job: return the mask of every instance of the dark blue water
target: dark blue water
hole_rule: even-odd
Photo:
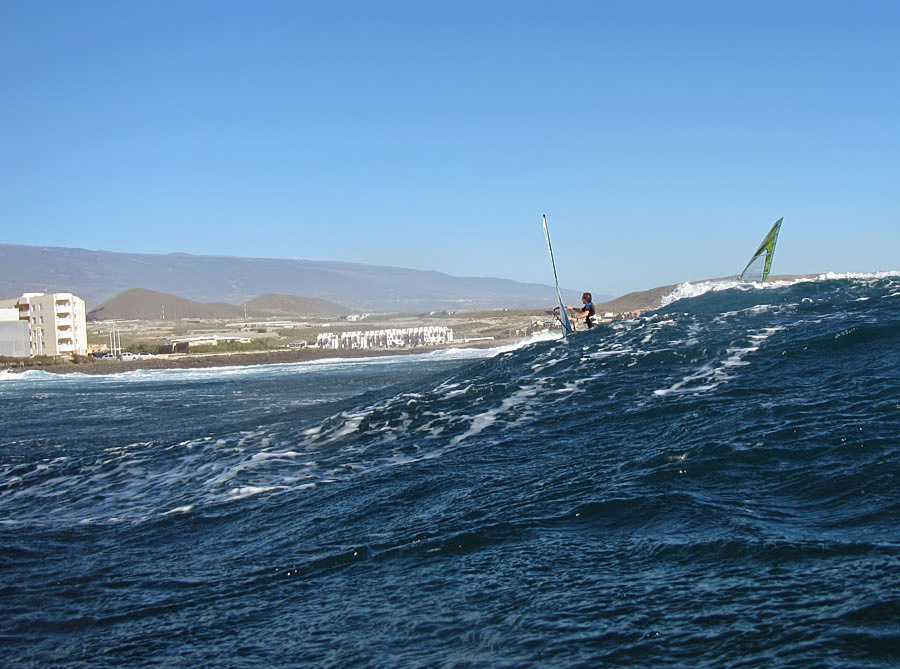
[[[222,370],[146,372],[104,377],[26,375],[0,378],[0,647],[3,666],[562,666],[898,666],[900,654],[900,275],[884,275],[706,292],[631,321],[486,357],[476,352]]]

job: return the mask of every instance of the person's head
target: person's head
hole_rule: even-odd
[[[592,296],[590,292],[587,292],[583,293],[582,298],[583,302],[587,303],[592,301]]]

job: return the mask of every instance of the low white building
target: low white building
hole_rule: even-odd
[[[88,350],[85,301],[70,293],[25,293],[15,301],[19,320],[28,323],[30,356],[69,356],[75,354],[86,354]]]
[[[425,327],[345,332],[338,334],[328,332],[318,334],[316,344],[319,348],[340,349],[403,348],[401,347],[430,346],[453,343],[453,330],[447,327],[439,326],[423,326]]]

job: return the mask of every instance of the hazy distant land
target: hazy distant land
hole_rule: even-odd
[[[555,289],[543,283],[525,283],[491,277],[456,277],[437,272],[351,263],[302,260],[159,254],[118,253],[80,249],[0,244],[0,297],[16,297],[26,292],[71,292],[84,299],[90,311],[129,289],[141,289],[163,293],[204,304],[241,305],[265,295],[288,295],[329,302],[357,312],[416,312],[436,310],[520,309],[539,308],[555,295]],[[577,304],[581,291],[564,291],[564,299]],[[545,273],[536,278],[547,280],[550,270],[548,265]],[[596,293],[597,300],[610,298]]]

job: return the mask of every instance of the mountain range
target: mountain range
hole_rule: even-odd
[[[0,297],[15,297],[26,292],[71,292],[85,300],[89,310],[130,289],[139,288],[177,296],[194,302],[240,305],[258,296],[276,294],[322,300],[344,306],[347,310],[416,312],[433,310],[528,309],[556,304],[555,289],[550,285],[517,282],[500,278],[457,277],[437,272],[332,261],[211,256],[183,254],[145,254],[98,251],[87,249],[0,244]],[[579,304],[580,292],[564,291],[566,303]],[[609,296],[596,296],[596,302]]]
[[[146,289],[128,289],[88,312],[88,320],[153,320],[204,319],[251,319],[255,318],[308,316],[329,317],[344,315],[351,312],[348,308],[325,300],[287,295],[267,294],[249,300],[240,305],[234,305],[221,302],[201,303],[176,296]]]

